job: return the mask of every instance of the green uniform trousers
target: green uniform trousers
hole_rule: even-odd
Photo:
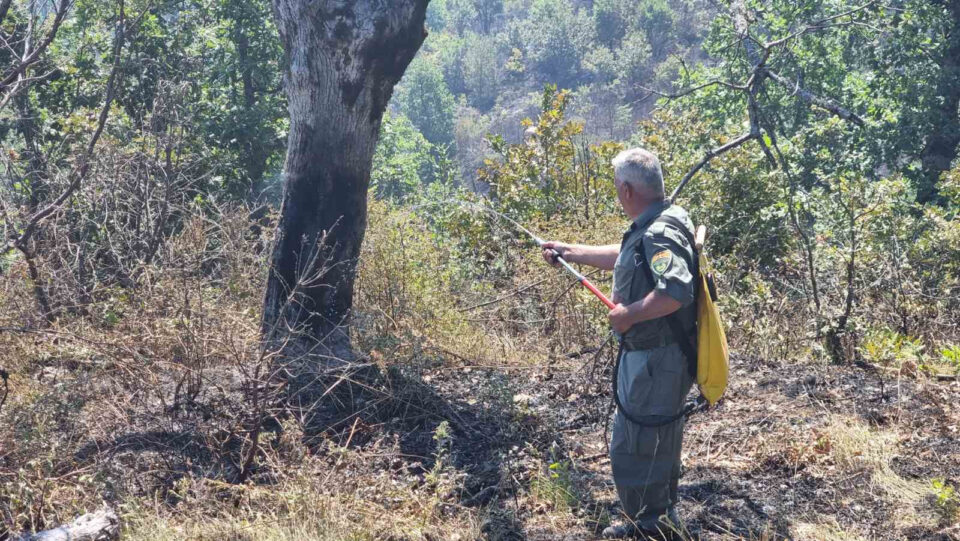
[[[630,421],[618,410],[615,416],[610,451],[614,480],[624,513],[640,527],[652,530],[665,525],[658,518],[665,514],[673,524],[678,524],[674,507],[678,500],[677,490],[681,464],[681,450],[684,418],[660,427],[642,427]],[[622,403],[632,416],[653,422],[660,421],[681,411],[687,393],[692,385],[686,361],[676,343],[654,349],[623,352],[618,377],[618,393]]]

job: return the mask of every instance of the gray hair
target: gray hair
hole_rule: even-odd
[[[643,188],[655,196],[664,197],[664,186],[661,165],[656,155],[642,148],[633,148],[620,152],[612,161],[615,177],[635,188]]]

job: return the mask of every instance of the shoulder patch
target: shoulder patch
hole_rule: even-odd
[[[669,268],[672,261],[672,252],[669,250],[662,250],[654,254],[651,260],[651,268],[654,273],[661,275]]]

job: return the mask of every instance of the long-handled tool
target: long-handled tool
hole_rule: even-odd
[[[616,305],[607,297],[592,283],[584,276],[574,268],[555,250],[550,250],[553,254],[553,259],[562,265],[564,269],[570,273],[587,289],[609,308],[613,309]],[[534,240],[541,248],[545,241],[533,235]]]
[[[609,308],[613,309],[616,305],[606,296],[592,283],[584,276],[573,267],[555,250],[551,250],[554,260],[562,265],[562,267],[576,278],[582,286],[587,289]],[[508,216],[482,205],[476,207],[485,211],[490,212],[509,222],[532,239],[536,243],[538,247],[543,248],[545,241]]]

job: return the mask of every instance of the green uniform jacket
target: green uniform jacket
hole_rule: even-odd
[[[613,302],[628,305],[645,297],[653,290],[665,293],[680,303],[679,317],[684,329],[693,330],[696,321],[695,282],[687,261],[693,261],[693,249],[689,244],[685,235],[672,225],[661,222],[653,223],[660,214],[674,216],[693,232],[693,225],[683,208],[663,202],[654,204],[636,219],[624,235],[621,250],[614,268]],[[635,415],[673,415],[679,411],[685,398],[685,389],[689,389],[688,374],[681,378],[682,367],[672,359],[661,363],[629,362],[635,352],[657,350],[676,341],[665,318],[661,318],[635,324],[622,337],[626,354],[618,376],[621,389],[621,401]],[[651,270],[654,283],[650,282],[639,261],[644,256]],[[676,378],[668,378],[658,371],[676,374]],[[642,250],[637,251],[642,240]]]

